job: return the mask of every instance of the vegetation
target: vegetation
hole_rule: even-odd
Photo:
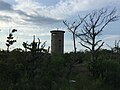
[[[0,51],[0,89],[3,90],[114,90],[112,89],[117,90],[120,88],[119,86],[120,82],[120,64],[114,57],[116,57],[112,54],[110,50],[103,50],[99,51],[99,56],[94,65],[94,69],[93,67],[86,68],[89,66],[88,60],[89,62],[90,52],[87,51],[83,52],[77,52],[76,58],[77,57],[79,61],[72,68],[70,77],[68,79],[68,74],[73,54],[74,53],[66,53],[63,55],[56,55],[52,56],[48,53],[38,52],[36,52],[35,56],[33,56],[31,51],[26,52],[24,51],[14,50],[8,53],[5,51]],[[120,52],[117,57],[120,58]],[[109,58],[110,55],[113,56],[112,58]],[[94,76],[90,73],[93,73],[94,71]]]
[[[35,40],[35,36],[34,35],[33,40],[29,45],[27,42],[23,42],[23,46],[26,50],[23,50],[19,48],[13,50],[9,50],[9,47],[17,40],[14,40],[13,33],[17,31],[18,30],[14,29],[8,35],[6,44],[7,46],[7,50],[1,50],[0,53],[0,90],[119,90],[120,88],[120,49],[119,45],[120,41],[115,41],[115,46],[110,48],[112,50],[102,49],[101,48],[103,44],[104,43],[98,44],[101,40],[95,41],[98,34],[102,32],[103,29],[109,22],[117,20],[117,16],[114,17],[115,13],[114,14],[114,10],[108,14],[106,15],[107,10],[100,9],[99,13],[95,12],[91,14],[86,15],[83,19],[79,17],[81,21],[77,24],[74,23],[69,26],[69,25],[65,20],[64,23],[70,32],[72,32],[73,38],[73,42],[74,52],[67,53],[59,55],[56,54],[52,55],[48,52],[45,48],[46,41],[42,43],[38,37],[38,41]],[[88,49],[86,45],[85,47],[89,50],[81,51],[77,52],[76,41],[76,37],[79,37],[81,41],[82,40],[81,44],[86,42],[86,43],[91,45],[93,47]],[[83,24],[84,28],[83,26],[82,32],[87,31],[87,32],[80,34],[76,32],[78,28],[78,27]],[[102,25],[103,25],[102,28],[96,30],[96,27]],[[86,19],[89,17],[91,23],[87,23]],[[101,20],[99,24],[97,23],[100,19]],[[88,26],[88,24],[92,25],[93,26]],[[104,24],[104,19],[106,24]],[[93,17],[97,17],[97,19],[95,18]],[[96,46],[98,46],[97,48],[96,50]]]
[[[16,29],[12,29],[11,33],[9,29],[9,34],[6,41],[7,50],[9,53],[9,47],[15,43],[17,41],[15,40],[14,39],[14,38],[13,34],[18,31]]]

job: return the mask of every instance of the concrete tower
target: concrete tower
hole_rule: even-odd
[[[51,32],[51,51],[52,55],[53,53],[58,54],[63,54],[64,52],[64,35],[65,31],[58,30],[49,31]]]

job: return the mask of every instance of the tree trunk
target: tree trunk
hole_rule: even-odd
[[[76,45],[75,34],[73,32],[73,39],[74,49],[74,53],[76,53]]]

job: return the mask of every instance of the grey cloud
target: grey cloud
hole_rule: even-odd
[[[33,23],[37,25],[43,24],[42,25],[46,24],[50,24],[57,23],[61,22],[63,20],[58,20],[51,18],[39,16],[31,16],[27,15],[28,18],[29,16],[29,19],[25,18],[27,19],[23,19],[27,22]]]
[[[11,21],[13,19],[11,17],[7,16],[0,16],[0,20],[3,21]]]
[[[25,22],[24,23],[20,22],[15,22],[18,24],[23,24],[21,25],[26,24],[30,24],[31,23],[35,25],[44,25],[56,23],[62,22],[62,20],[59,20],[47,17],[44,17],[40,15],[28,15],[27,13],[20,10],[15,10],[15,12],[24,17],[25,17],[27,18],[22,18]]]
[[[0,1],[0,10],[12,10],[12,5],[11,5],[8,3],[1,0]]]
[[[28,16],[26,13],[20,10],[13,10],[20,15],[27,16]]]

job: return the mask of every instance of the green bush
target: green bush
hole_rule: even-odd
[[[95,62],[91,62],[90,65],[89,69],[90,69],[91,72],[95,78],[102,78],[102,81],[103,79],[105,83],[109,85],[116,87],[114,88],[120,87],[119,84],[120,86],[120,65],[117,61],[111,60],[96,60]]]

